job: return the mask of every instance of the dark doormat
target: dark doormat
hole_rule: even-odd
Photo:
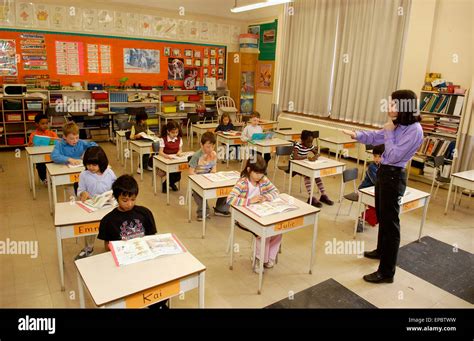
[[[292,300],[286,298],[266,307],[267,308],[377,308],[359,296],[336,281],[331,278],[309,288],[295,294]]]
[[[399,252],[397,265],[401,268],[430,283],[462,299],[474,304],[474,255],[470,253],[430,237],[426,236],[422,238],[420,243],[413,242],[400,248]]]

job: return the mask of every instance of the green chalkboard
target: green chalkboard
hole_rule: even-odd
[[[259,60],[275,60],[277,34],[278,20],[275,20],[274,22],[257,25],[253,25],[249,26],[248,33],[255,33],[259,31],[260,38],[259,41],[259,48],[260,52],[259,56]]]

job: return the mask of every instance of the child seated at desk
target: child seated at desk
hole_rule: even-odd
[[[183,143],[182,138],[182,134],[178,123],[174,121],[169,121],[166,126],[163,127],[159,141],[160,148],[158,154],[165,158],[171,159],[171,154],[175,154],[179,157],[182,153],[182,149]],[[169,183],[170,188],[174,191],[178,191],[176,184],[181,178],[181,172],[175,172],[169,174],[170,184]],[[159,177],[163,178],[166,174],[163,170],[159,169],[157,173]],[[162,192],[166,194],[166,179],[162,184]]]
[[[215,130],[215,133],[222,132],[234,131],[235,129],[229,114],[224,112],[221,116],[219,123]],[[231,149],[235,151],[235,156],[239,155],[238,154],[238,145],[231,145],[230,147],[229,145],[229,150]],[[222,160],[223,163],[226,160]]]
[[[97,146],[96,142],[90,142],[84,141],[79,139],[79,127],[73,122],[69,122],[63,125],[63,139],[59,141],[56,144],[51,155],[53,162],[61,164],[65,164],[78,165],[82,164],[82,157],[86,149],[90,147]]]
[[[253,134],[258,133],[263,133],[263,129],[259,124],[258,126],[260,115],[258,112],[253,112],[250,117],[249,124],[244,128],[241,136],[241,140],[245,142],[253,140],[252,139]],[[267,164],[271,159],[271,154],[269,153],[264,153],[264,158]]]
[[[318,159],[319,155],[317,152],[317,146],[314,146],[313,143],[314,137],[312,132],[307,130],[303,130],[301,134],[301,140],[294,145],[293,152],[289,159],[296,160],[303,160],[307,159],[310,161],[314,161]],[[307,202],[316,207],[322,207],[322,202],[330,206],[335,203],[331,200],[330,200],[325,191],[324,185],[320,177],[315,178],[315,182],[321,194],[321,196],[319,200],[314,197],[309,198]],[[309,196],[311,194],[311,181],[310,177],[304,176],[304,183]],[[308,157],[309,152],[313,153],[313,157]],[[292,177],[298,173],[293,172]]]
[[[228,205],[245,206],[266,201],[271,201],[278,197],[279,193],[277,189],[264,174],[268,165],[260,155],[256,155],[256,160],[247,160],[246,165],[241,173],[241,177],[237,182],[227,198]],[[273,268],[277,254],[279,250],[282,238],[281,234],[267,238],[265,242],[264,263],[264,267],[269,268]],[[260,237],[257,237],[256,247],[255,252],[256,260],[254,271],[259,273]]]
[[[365,188],[369,187],[374,186],[377,178],[377,172],[380,166],[381,162],[381,158],[384,151],[384,145],[382,144],[374,147],[372,151],[373,157],[373,162],[369,164],[364,179],[358,188],[359,190]],[[365,212],[365,221],[372,226],[378,225],[378,220],[376,214],[375,207],[369,206]],[[358,219],[357,232],[363,232],[363,224],[362,215]]]
[[[216,173],[217,154],[214,149],[216,142],[215,135],[211,132],[207,132],[202,135],[200,143],[201,149],[194,154],[189,162],[189,175],[199,174]],[[229,206],[226,202],[226,198],[218,198],[216,202],[216,207],[214,207],[214,215],[221,216],[230,217]],[[197,193],[193,192],[192,194],[197,206],[197,220],[202,222],[202,208],[203,200]],[[208,213],[208,208],[206,205],[206,210]]]
[[[88,148],[84,154],[83,163],[87,170],[82,171],[79,177],[79,182],[77,194],[81,201],[84,201],[95,196],[111,190],[116,177],[113,171],[109,166],[108,159],[103,149],[99,146],[97,146]],[[78,254],[75,260],[90,256],[93,252],[94,243],[96,238],[95,236],[85,236],[86,247]]]
[[[150,129],[149,131],[147,123],[148,116],[146,112],[141,112],[136,115],[135,122],[132,126],[130,134],[130,140],[137,140],[143,138],[141,134],[144,133],[148,135],[155,135]],[[154,170],[152,169],[152,160],[149,154],[144,154],[142,157],[142,161],[143,167],[150,171]],[[136,173],[140,174],[142,172],[139,166]]]
[[[48,129],[49,127],[49,122],[48,117],[44,114],[40,113],[35,116],[35,122],[36,130],[30,134],[29,139],[28,146],[34,146],[33,140],[35,135],[41,136],[45,136],[49,137],[53,139],[59,139],[56,133]],[[36,168],[40,179],[46,186],[47,184],[46,171],[46,167],[45,163],[36,163]]]

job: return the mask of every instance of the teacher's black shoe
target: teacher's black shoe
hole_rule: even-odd
[[[376,249],[372,251],[368,251],[364,252],[364,257],[372,259],[380,259],[380,255],[377,250],[378,249]]]
[[[393,283],[394,279],[392,275],[392,277],[388,277],[381,274],[381,273],[377,271],[373,273],[368,275],[363,276],[363,279],[368,282],[373,283]]]

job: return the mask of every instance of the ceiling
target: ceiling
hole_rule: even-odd
[[[138,7],[143,8],[152,8],[157,10],[161,9],[174,11],[178,12],[180,7],[184,7],[185,11],[189,13],[213,16],[228,19],[240,20],[248,22],[249,21],[272,17],[277,17],[280,9],[282,5],[270,6],[270,7],[239,13],[233,13],[229,11],[235,5],[235,0],[151,0],[143,2],[140,2],[136,0],[111,0],[107,1],[108,5],[113,4],[131,6],[130,9]],[[240,6],[263,1],[264,0],[237,0],[237,5]],[[101,1],[95,1],[98,3]]]

